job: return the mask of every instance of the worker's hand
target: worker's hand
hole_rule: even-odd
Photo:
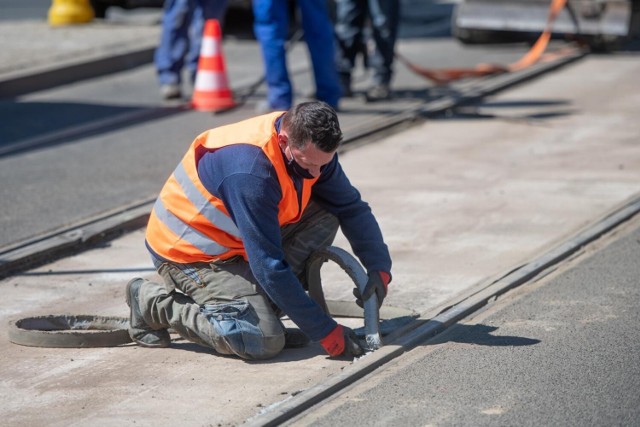
[[[354,357],[362,355],[365,351],[354,332],[349,328],[338,324],[327,336],[319,341],[327,353],[332,357],[344,356],[349,357]]]
[[[363,293],[361,293],[357,286],[354,288],[353,293],[356,298],[356,303],[362,308],[365,300],[366,301],[375,293],[378,300],[378,306],[380,307],[387,294],[388,284],[390,281],[390,275],[385,272],[372,272],[368,274],[368,280]]]

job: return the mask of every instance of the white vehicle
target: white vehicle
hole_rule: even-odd
[[[461,0],[455,8],[452,18],[452,32],[462,43],[486,43],[517,39],[541,33],[545,28],[552,0]],[[607,50],[614,49],[622,41],[640,34],[640,0],[567,0],[565,5],[558,15],[552,27],[552,34],[573,35],[585,41],[595,50]]]

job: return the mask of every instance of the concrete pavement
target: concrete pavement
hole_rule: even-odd
[[[413,309],[428,319],[478,286],[490,283],[572,236],[607,213],[636,200],[640,178],[637,113],[640,102],[636,79],[640,64],[636,55],[591,58],[496,98],[462,116],[451,116],[448,120],[430,121],[407,131],[343,153],[342,162],[352,181],[359,187],[379,219],[394,258],[394,280],[387,304]],[[133,276],[156,277],[143,245],[143,230],[138,230],[95,249],[36,268],[0,281],[4,297],[0,310],[0,389],[5,399],[0,414],[7,425],[233,425],[256,419],[363,362],[327,360],[317,343],[300,350],[287,350],[270,362],[252,363],[217,356],[176,338],[172,348],[156,350],[129,345],[100,349],[53,349],[21,347],[7,341],[7,321],[38,314],[82,313],[127,316],[123,285]],[[351,287],[338,271],[328,270],[325,278],[330,299],[350,300]],[[344,116],[347,125],[376,118],[362,112]],[[400,78],[398,84],[412,85],[414,81]],[[348,249],[341,235],[336,244]],[[418,52],[424,45],[416,43],[413,47]]]
[[[462,117],[429,121],[420,126],[343,154],[343,167],[371,205],[380,222],[394,259],[394,282],[386,303],[420,312],[426,320],[480,286],[485,287],[564,241],[607,213],[636,199],[640,180],[640,158],[637,144],[638,122],[634,120],[640,100],[635,77],[640,70],[640,62],[634,55],[591,58],[495,98],[473,111],[475,120]],[[1,415],[7,425],[176,425],[237,425],[267,414],[364,363],[397,347],[393,342],[356,363],[326,359],[317,343],[301,350],[287,350],[272,361],[251,363],[231,358],[217,357],[177,338],[171,349],[145,349],[133,345],[100,349],[56,349],[21,347],[7,341],[7,321],[34,315],[71,313],[127,316],[123,285],[133,276],[156,277],[143,245],[143,230],[138,230],[100,247],[2,280],[0,367],[2,395],[6,396]],[[329,299],[350,300],[351,285],[337,271],[324,273]],[[335,244],[348,248],[341,235]]]
[[[143,13],[122,14],[116,12],[110,19],[94,21],[88,24],[56,27],[49,26],[46,19],[47,6],[42,8],[42,18],[14,20],[0,20],[0,89],[0,98],[17,96],[35,91],[115,72],[152,61],[153,51],[158,43],[160,32],[159,20],[161,16],[161,10],[147,10]]]

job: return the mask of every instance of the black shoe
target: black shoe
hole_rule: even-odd
[[[382,84],[378,84],[372,87],[366,92],[366,96],[367,102],[375,102],[379,101],[388,100],[391,96],[389,85],[384,83]]]
[[[147,347],[163,348],[169,346],[171,342],[171,338],[167,329],[154,330],[148,326],[144,319],[139,307],[139,302],[138,298],[141,285],[144,283],[144,279],[138,278],[134,278],[126,285],[126,300],[127,304],[130,308],[130,323],[129,334],[132,340],[142,346]]]
[[[342,93],[342,97],[346,98],[350,98],[353,97],[353,92],[351,88],[351,78],[349,75],[345,75],[341,74],[340,77],[340,84]]]
[[[306,346],[310,341],[308,337],[304,333],[298,329],[294,328],[285,328],[285,344],[284,348],[301,348]]]

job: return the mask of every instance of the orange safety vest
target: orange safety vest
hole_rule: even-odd
[[[240,233],[221,200],[208,192],[200,180],[197,171],[197,163],[204,153],[235,144],[250,144],[260,147],[274,166],[282,192],[282,197],[279,203],[278,219],[280,226],[298,221],[307,205],[311,195],[311,187],[318,179],[303,180],[301,206],[293,182],[287,171],[275,128],[275,120],[284,113],[276,112],[206,131],[196,138],[178,166],[163,187],[151,213],[146,232],[146,240],[151,249],[163,258],[179,263],[208,262],[227,259],[237,255],[247,257]]]

